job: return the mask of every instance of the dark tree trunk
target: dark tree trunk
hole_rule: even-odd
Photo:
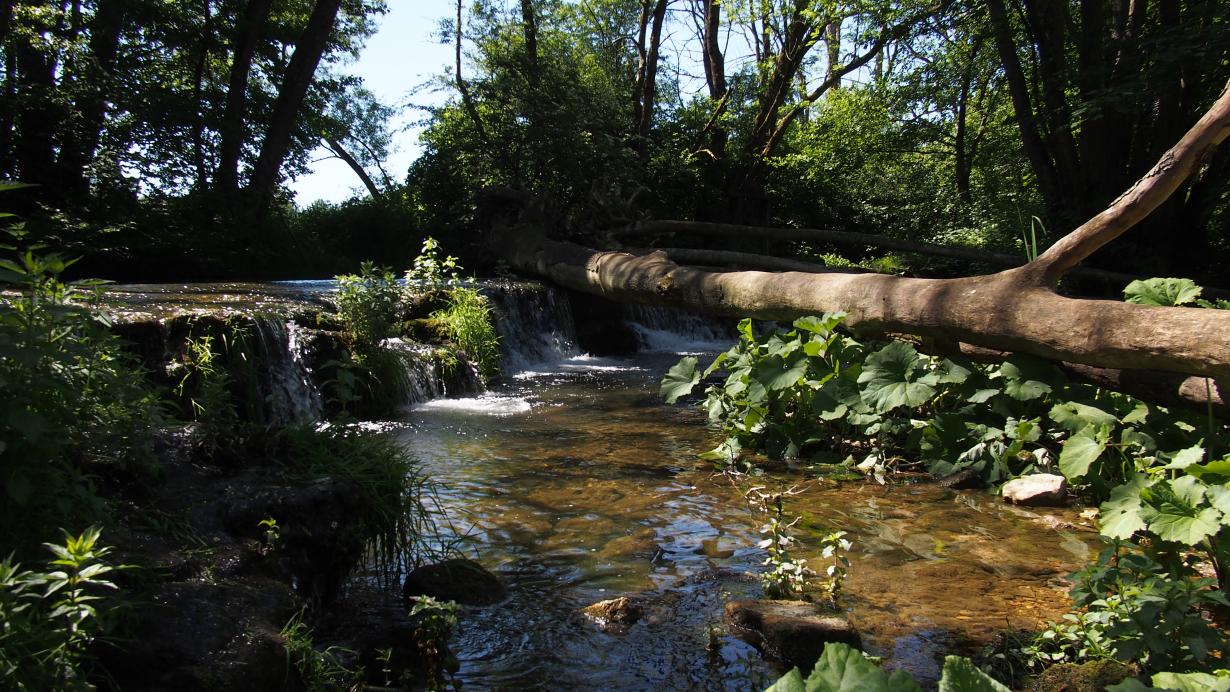
[[[48,197],[55,195],[54,163],[55,157],[55,137],[61,121],[61,113],[54,107],[55,77],[55,62],[51,55],[25,40],[18,40],[14,51],[16,58],[17,89],[16,130],[14,148],[17,172],[22,181],[42,185],[39,196]]]
[[[232,59],[226,99],[220,130],[219,159],[214,181],[216,188],[226,194],[234,194],[239,188],[239,165],[243,147],[248,138],[247,128],[244,123],[247,106],[247,87],[251,72],[255,49],[264,32],[272,6],[272,0],[250,0],[245,6],[243,17],[237,26],[232,48]]]
[[[455,54],[455,76],[456,86],[461,97],[464,110],[474,125],[480,141],[485,145],[489,142],[481,117],[474,103],[468,84],[464,78],[462,69],[463,7],[462,0],[457,0],[455,8],[454,44]]]
[[[280,170],[289,147],[293,130],[301,106],[313,79],[341,5],[341,0],[318,0],[301,35],[291,58],[275,103],[270,123],[251,177],[249,192],[258,219],[264,218],[272,201]]]
[[[114,70],[122,31],[130,8],[128,0],[99,0],[90,28],[89,57],[80,73],[74,76],[80,93],[76,103],[78,122],[76,126],[67,128],[62,138],[58,161],[60,194],[71,199],[83,198],[89,191],[87,168],[94,156],[101,139],[105,124],[106,105],[112,89]]]
[[[635,113],[637,118],[635,126],[634,148],[643,158],[648,155],[647,139],[651,128],[656,101],[656,78],[662,29],[669,0],[656,0],[651,15],[651,27],[648,32],[648,40],[645,50],[645,58],[639,71],[637,82],[639,89],[637,96]]]
[[[537,37],[537,24],[535,11],[532,0],[521,0],[522,27],[526,50],[526,77],[532,91],[537,91],[540,80],[540,70]]]
[[[202,0],[203,8],[203,19],[202,33],[197,60],[194,69],[194,78],[193,101],[196,108],[193,119],[193,158],[196,176],[195,189],[201,192],[208,190],[209,183],[208,166],[206,160],[205,142],[204,95],[204,82],[213,35],[213,21],[211,0]]]

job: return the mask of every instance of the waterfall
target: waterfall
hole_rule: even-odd
[[[734,320],[730,318],[719,318],[667,308],[636,305],[624,305],[623,310],[625,319],[636,332],[642,350],[663,351],[726,350],[738,338]]]
[[[561,290],[538,283],[520,282],[492,282],[483,288],[496,306],[497,329],[501,337],[502,370],[506,373],[519,372],[540,364],[558,362],[581,354],[576,344],[573,320],[567,297]]]
[[[451,396],[473,395],[482,391],[483,385],[476,366],[467,360],[459,358],[452,362],[445,362],[430,345],[394,338],[385,340],[382,345],[394,353],[399,364],[398,381],[394,385],[399,403],[405,405],[422,403],[433,399]]]
[[[310,338],[304,329],[283,317],[273,314],[259,313],[251,316],[241,315],[229,319],[249,328],[252,338],[243,350],[243,358],[254,358],[251,369],[254,375],[255,393],[263,403],[265,423],[277,426],[315,421],[322,417],[324,408],[323,399],[313,377]]]

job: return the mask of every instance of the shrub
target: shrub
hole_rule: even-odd
[[[449,290],[446,308],[432,313],[431,319],[442,333],[476,365],[483,376],[489,378],[498,374],[500,355],[499,338],[492,316],[492,309],[488,299],[473,288],[456,287]]]
[[[97,519],[104,507],[92,489],[91,470],[100,467],[121,468],[152,463],[152,428],[160,418],[157,401],[132,358],[122,350],[118,339],[110,330],[110,320],[98,307],[98,281],[62,281],[59,275],[74,262],[36,245],[19,250],[11,244],[0,247],[17,252],[12,259],[0,259],[0,284],[18,290],[17,294],[0,298],[0,412],[0,486],[0,525],[5,526],[4,541],[21,554],[48,538],[47,527],[82,525]],[[19,243],[25,239],[20,228],[9,231]]]

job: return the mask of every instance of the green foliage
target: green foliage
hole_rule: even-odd
[[[146,386],[141,372],[110,330],[110,320],[97,306],[97,281],[63,281],[60,276],[73,262],[36,244],[21,249],[0,244],[0,249],[15,251],[11,259],[0,259],[0,285],[15,292],[0,297],[0,487],[0,525],[5,526],[4,544],[22,554],[49,537],[47,530],[57,525],[77,526],[99,518],[103,507],[91,488],[90,473],[108,468],[113,472],[152,464],[152,428],[160,418],[155,397]],[[26,240],[20,227],[9,232],[18,243]]]
[[[450,255],[440,258],[440,245],[435,239],[429,236],[424,241],[420,252],[413,261],[412,267],[405,272],[405,279],[408,288],[427,291],[448,289],[458,286],[461,268],[456,257]]]
[[[304,612],[300,611],[286,623],[280,632],[290,665],[294,667],[299,677],[299,682],[307,692],[319,692],[356,691],[362,689],[362,674],[343,666],[337,659],[338,654],[351,653],[338,647],[330,647],[321,652],[314,647],[311,628],[303,621]]]
[[[766,596],[770,598],[795,598],[803,594],[807,578],[816,574],[808,566],[804,559],[791,557],[790,553],[796,542],[792,530],[800,520],[799,516],[789,521],[783,509],[783,499],[791,492],[778,493],[766,492],[764,488],[757,486],[744,491],[744,496],[754,511],[768,516],[767,523],[761,526],[759,531],[765,538],[758,542],[757,548],[765,550],[767,554],[761,565],[766,568],[761,572],[760,577]],[[828,593],[835,595],[835,591],[829,588]]]
[[[359,361],[378,348],[382,340],[395,335],[395,326],[398,318],[402,295],[395,276],[391,269],[377,266],[369,261],[364,261],[358,275],[345,274],[337,276],[337,314],[347,333],[354,357]]]
[[[451,601],[441,602],[429,596],[417,596],[408,615],[415,621],[414,642],[423,665],[424,683],[427,689],[436,690],[447,689],[450,685],[456,690],[459,686],[450,674],[456,670],[458,663],[448,646],[448,640],[457,624],[457,604]]]
[[[1157,306],[1175,306],[1192,305],[1205,308],[1230,309],[1230,302],[1224,300],[1208,301],[1199,297],[1203,289],[1190,279],[1182,278],[1151,278],[1143,280],[1133,280],[1124,290],[1125,301],[1132,303]]]
[[[1230,692],[1230,671],[1219,670],[1212,674],[1203,672],[1187,673],[1159,672],[1151,677],[1152,686],[1147,686],[1137,679],[1132,678],[1106,688],[1107,692]]]
[[[0,685],[7,689],[30,690],[77,690],[94,689],[87,679],[90,662],[89,645],[107,630],[115,602],[98,595],[101,590],[114,590],[116,585],[106,576],[118,568],[105,561],[110,549],[99,544],[100,529],[92,526],[76,537],[65,532],[62,544],[43,544],[55,555],[45,570],[24,570],[9,557],[0,563]]]
[[[829,643],[806,680],[795,667],[765,691],[770,692],[914,692],[922,689],[909,673],[902,671],[886,672],[857,650],[842,643]],[[949,655],[945,660],[938,689],[942,692],[1007,692],[1008,688],[994,680],[978,669],[968,659]]]
[[[214,337],[210,333],[196,337],[189,337],[185,345],[183,374],[176,388],[176,394],[188,402],[195,425],[192,431],[193,445],[207,458],[213,458],[235,450],[241,435],[241,420],[231,395],[233,377],[214,348]]]
[[[500,358],[499,336],[496,330],[491,306],[487,298],[474,288],[457,286],[448,290],[447,305],[442,309],[432,313],[430,318],[442,334],[474,363],[483,377],[490,378],[498,375]]]

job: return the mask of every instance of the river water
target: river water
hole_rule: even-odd
[[[658,379],[680,356],[724,350],[723,329],[699,318],[639,310],[626,313],[648,348],[631,359],[599,359],[578,354],[567,298],[540,285],[504,283],[487,286],[499,308],[506,367],[502,384],[481,397],[436,399],[405,408],[396,420],[384,422],[439,484],[441,505],[466,537],[466,551],[500,576],[510,589],[506,602],[483,608],[462,607],[454,649],[461,659],[460,681],[471,689],[764,689],[779,673],[752,648],[727,634],[721,618],[726,601],[763,596],[757,576],[765,553],[755,547],[764,518],[749,509],[742,493],[754,485],[776,490],[795,489],[784,510],[798,517],[799,554],[823,573],[817,537],[837,528],[850,532],[852,564],[840,605],[862,636],[868,651],[933,683],[945,653],[969,653],[1004,629],[1032,629],[1062,614],[1068,604],[1064,576],[1085,563],[1097,539],[1074,509],[1031,511],[1005,506],[993,493],[949,490],[925,484],[883,486],[859,480],[840,483],[785,469],[753,476],[730,477],[696,457],[718,441],[701,412],[688,406],[664,406],[657,394]],[[282,284],[118,286],[108,291],[107,304],[125,320],[161,321],[182,314],[293,314],[328,306],[333,282],[293,282]],[[294,326],[263,316],[252,323],[271,353],[261,367],[285,374],[269,385],[269,400],[318,400]],[[605,632],[580,613],[590,603],[632,594],[649,604],[644,618],[623,632]],[[314,408],[299,404],[286,409],[301,414]]]
[[[1072,510],[1049,510],[1044,514],[1008,507],[989,493],[947,490],[930,485],[883,486],[861,481],[837,483],[790,471],[731,479],[695,457],[717,441],[698,409],[663,405],[656,393],[659,378],[685,351],[654,351],[626,360],[571,357],[516,373],[505,386],[478,398],[431,401],[407,411],[401,434],[407,448],[443,486],[442,500],[454,521],[465,527],[480,560],[509,584],[510,599],[495,607],[463,609],[457,642],[463,684],[475,688],[538,689],[764,689],[778,674],[752,649],[721,628],[725,601],[762,596],[757,576],[764,553],[755,547],[762,518],[748,508],[741,491],[753,485],[798,490],[786,503],[786,512],[800,516],[801,553],[823,572],[815,537],[839,527],[855,542],[842,605],[873,653],[927,681],[937,679],[943,654],[971,650],[1006,628],[1033,628],[1060,615],[1067,605],[1065,575],[1086,562],[1093,536]],[[622,633],[606,633],[579,613],[585,605],[632,593],[649,601],[646,617]]]

